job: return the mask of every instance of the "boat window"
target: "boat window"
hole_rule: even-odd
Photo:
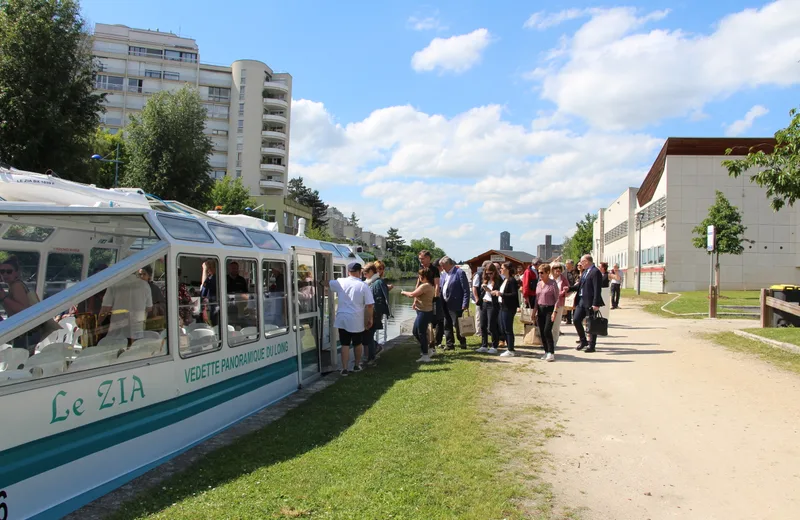
[[[227,303],[227,329],[228,345],[237,346],[259,340],[259,324],[257,284],[257,276],[258,264],[256,260],[249,259],[229,258],[226,261],[227,274],[226,279]]]
[[[89,265],[88,272],[90,276],[95,273],[116,263],[118,253],[116,249],[102,248],[93,248],[90,252]]]
[[[286,289],[287,284],[286,275],[286,266],[285,262],[263,260],[262,265],[262,274],[264,289],[263,305],[264,309],[264,333],[266,337],[277,336],[288,332],[288,295]]]
[[[274,237],[274,236],[269,233],[265,232],[250,230],[246,230],[246,232],[249,237],[256,245],[258,247],[266,250],[281,251],[282,249],[280,245]]]
[[[32,242],[43,242],[54,232],[54,228],[50,227],[44,227],[24,225],[15,225],[10,225],[3,235],[3,240],[10,240]]]
[[[89,297],[12,340],[11,347],[0,350],[0,386],[13,384],[134,361],[141,361],[168,355],[167,321],[164,288],[166,284],[166,259],[162,257],[155,262],[141,265],[114,283],[96,292]],[[38,303],[18,295],[13,291],[0,295],[8,305],[10,299],[16,300],[14,314]],[[51,258],[54,266],[76,260],[70,255],[56,259],[52,253],[48,259],[48,273]],[[138,396],[135,384],[129,389],[133,394],[123,396],[127,400],[135,400]]]
[[[180,334],[179,353],[184,358],[215,351],[221,349],[220,318],[220,306],[218,296],[220,292],[219,273],[219,259],[206,257],[182,255],[177,258],[180,280],[178,287],[178,297],[180,322]]]
[[[44,298],[48,298],[77,283],[81,280],[83,261],[83,255],[79,253],[50,253],[47,258],[47,262],[45,275]]]
[[[236,228],[215,224],[208,224],[209,228],[218,240],[224,245],[242,247],[253,247],[242,231]]]
[[[315,312],[317,310],[316,293],[316,282],[314,278],[314,271],[315,259],[313,255],[299,253],[296,255],[298,268],[297,279],[299,310],[300,314]]]
[[[321,247],[326,250],[332,252],[334,257],[342,257],[342,255],[340,251],[332,244],[324,242],[321,242]]]
[[[158,217],[159,222],[163,225],[167,232],[174,238],[180,240],[208,243],[213,243],[213,240],[206,230],[198,221],[185,218],[181,218],[159,214]]]
[[[345,258],[349,258],[353,257],[354,258],[355,256],[351,250],[345,246],[343,245],[338,245],[336,246]]]
[[[333,268],[333,275],[334,279],[338,279],[344,277],[345,275],[345,266],[343,265],[334,265]]]

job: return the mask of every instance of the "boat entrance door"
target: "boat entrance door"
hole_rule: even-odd
[[[292,266],[292,281],[294,292],[295,321],[294,326],[297,342],[299,385],[307,384],[320,376],[322,369],[321,354],[323,339],[323,320],[331,318],[324,305],[327,286],[331,276],[332,257],[331,253],[324,253],[295,247]]]

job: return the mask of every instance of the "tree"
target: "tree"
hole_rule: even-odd
[[[21,169],[43,172],[50,168],[63,177],[78,181],[88,181],[86,166],[91,154],[90,141],[99,122],[99,113],[103,112],[104,95],[94,94],[94,76],[90,37],[76,0],[0,0],[0,160]]]
[[[130,161],[124,179],[124,185],[138,188],[167,200],[173,199],[198,208],[206,207],[214,182],[208,175],[210,171],[209,158],[212,148],[211,138],[204,134],[206,114],[198,92],[186,86],[175,92],[161,91],[151,97],[139,116],[132,116],[128,129]]]
[[[328,242],[333,242],[334,238],[328,231],[325,227],[320,227],[316,226],[312,223],[307,229],[305,234],[307,238]]]
[[[117,132],[115,135],[102,128],[97,128],[95,133],[91,142],[91,153],[96,154],[109,159],[116,159],[116,154],[117,146],[119,146],[119,159],[121,162],[118,166],[118,177],[123,180],[126,166],[129,162],[128,151],[123,132]],[[114,186],[114,180],[117,173],[116,169],[117,165],[112,163],[93,160],[88,162],[87,169],[89,176],[87,180],[91,183],[103,188],[110,188]]]
[[[409,244],[409,248],[415,257],[418,256],[419,252],[423,250],[428,250],[431,254],[432,258],[435,259],[445,256],[445,252],[441,248],[437,247],[433,240],[425,237],[420,239],[412,239]]]
[[[565,236],[562,241],[562,257],[565,261],[569,259],[574,260],[576,263],[578,259],[576,259],[571,255],[572,251],[572,238],[568,236]]]
[[[738,177],[749,170],[759,168],[758,172],[750,175],[750,181],[767,188],[767,197],[771,198],[771,205],[774,210],[780,210],[786,203],[791,207],[800,195],[800,111],[793,108],[790,112],[791,122],[786,128],[778,130],[775,134],[776,143],[773,153],[766,153],[762,150],[751,150],[743,159],[729,160],[723,161],[723,165],[728,169],[729,175]],[[733,153],[733,149],[727,149],[726,155]]]
[[[692,230],[695,235],[691,240],[695,248],[706,249],[707,241],[707,228],[711,225],[715,226],[716,242],[714,263],[715,267],[715,286],[719,295],[720,281],[719,254],[726,254],[740,255],[744,250],[742,243],[742,236],[747,228],[742,225],[742,215],[738,208],[730,203],[721,191],[716,191],[716,201],[709,209],[708,216]]]
[[[564,258],[572,259],[577,262],[582,256],[591,252],[593,247],[593,223],[597,220],[597,215],[587,213],[581,221],[576,222],[577,231],[567,241],[562,250]]]
[[[352,212],[351,215],[348,220],[348,224],[354,227],[358,227],[359,220],[356,215],[355,212]]]
[[[246,208],[255,206],[254,200],[251,197],[249,191],[242,182],[241,178],[232,179],[231,177],[226,176],[219,181],[215,182],[210,192],[210,205],[209,209],[213,209],[219,206],[223,207],[221,213],[232,215],[246,214]]]
[[[312,226],[322,229],[327,227],[327,216],[328,205],[323,202],[319,195],[318,190],[312,190],[305,186],[302,176],[290,180],[288,186],[288,194],[289,198],[312,209]]]
[[[396,228],[390,228],[387,232],[386,239],[386,251],[392,251],[395,255],[400,253],[406,248],[405,242],[399,234],[399,230]]]

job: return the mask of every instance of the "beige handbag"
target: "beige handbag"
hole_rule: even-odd
[[[467,309],[462,317],[458,318],[458,325],[460,334],[463,338],[469,335],[475,335],[476,333],[475,319],[471,316]]]
[[[524,331],[523,344],[527,346],[541,346],[542,343],[538,326],[530,324],[524,324]]]

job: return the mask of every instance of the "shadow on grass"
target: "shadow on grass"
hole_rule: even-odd
[[[209,489],[218,487],[261,468],[293,459],[334,440],[349,428],[393,386],[404,381],[416,373],[422,376],[451,369],[445,366],[438,366],[449,362],[446,355],[423,367],[413,361],[418,354],[418,346],[408,341],[383,354],[380,366],[343,378],[290,411],[286,415],[257,431],[239,438],[232,444],[212,452],[185,470],[157,485],[161,487],[143,491],[138,498],[125,504],[110,518],[119,519],[132,519],[156,513],[182,500]]]

